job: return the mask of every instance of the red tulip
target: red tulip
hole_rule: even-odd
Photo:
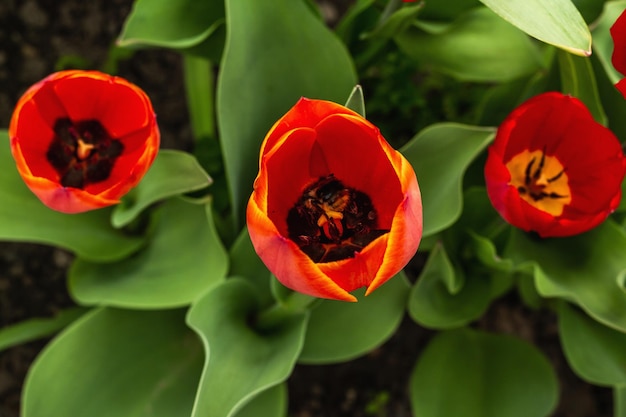
[[[536,232],[542,237],[570,236],[587,231],[603,222],[618,206],[621,198],[621,184],[625,174],[626,164],[620,143],[610,130],[596,122],[586,107],[578,99],[555,92],[540,94],[527,101],[513,111],[499,127],[494,143],[490,147],[485,169],[486,186],[489,197],[494,207],[506,221],[523,230]]]
[[[369,294],[401,270],[416,252],[422,233],[422,208],[420,192],[414,171],[406,159],[386,142],[377,128],[353,111],[332,102],[303,98],[278,121],[268,133],[261,147],[260,168],[247,209],[247,223],[251,239],[257,253],[278,280],[291,289],[317,297],[349,301],[357,301],[349,292],[366,285]]]
[[[614,46],[612,57],[612,62],[615,69],[625,76],[626,74],[626,11],[619,16],[610,29],[611,36],[613,40]],[[616,84],[616,88],[626,97],[626,79],[622,79]]]
[[[12,152],[19,172],[27,186],[48,207],[64,213],[76,213],[96,209],[118,203],[120,198],[138,183],[151,165],[158,151],[160,136],[151,102],[147,96],[140,88],[121,78],[94,71],[67,70],[52,74],[28,89],[17,103],[11,121],[9,131]]]

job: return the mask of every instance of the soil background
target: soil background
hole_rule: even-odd
[[[57,69],[60,63],[96,69],[101,68],[132,6],[132,0],[0,0],[0,128],[7,128],[13,107],[21,94],[31,85]],[[298,365],[288,382],[290,417],[411,417],[407,389],[409,373],[433,333],[405,318],[396,334],[386,343],[366,356],[344,364],[321,366]],[[65,275],[73,256],[61,250],[36,244],[0,242],[0,328],[32,317],[48,317],[73,304],[66,290]],[[495,302],[487,313],[475,326],[494,332],[512,334],[538,346],[551,361],[559,376],[561,392],[560,403],[552,417],[612,417],[611,389],[591,386],[580,380],[569,369],[560,349],[555,316],[546,311],[535,311],[525,308],[514,294]],[[189,149],[191,141],[182,77],[180,57],[174,52],[162,50],[138,51],[119,65],[118,74],[141,86],[151,98],[159,119],[163,148]],[[43,339],[0,352],[0,417],[18,417],[21,387],[30,364],[47,341]],[[331,17],[337,14],[338,3],[327,2],[324,9]],[[421,259],[417,258],[414,273],[418,270]]]

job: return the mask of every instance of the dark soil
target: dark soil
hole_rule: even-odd
[[[89,68],[99,68],[106,62],[108,50],[120,31],[123,21],[130,11],[132,0],[1,0],[0,5],[0,128],[8,127],[13,105],[26,88],[57,69],[58,63],[69,62]],[[406,318],[397,333],[385,344],[364,357],[344,364],[321,366],[298,366],[289,381],[289,410],[292,417],[366,417],[374,416],[411,417],[407,388],[409,373],[432,334]],[[49,317],[72,304],[65,286],[65,272],[72,259],[71,255],[61,250],[40,245],[23,243],[0,243],[0,327],[33,317]],[[559,346],[555,317],[550,312],[529,310],[514,296],[508,296],[494,304],[477,326],[495,332],[513,334],[538,346],[551,360],[560,378],[561,402],[553,417],[608,417],[612,415],[611,390],[587,385],[569,370]],[[159,121],[164,147],[188,149],[191,138],[181,73],[181,59],[176,53],[162,50],[140,51],[119,64],[119,74],[141,86],[151,96]],[[16,417],[19,413],[20,389],[29,366],[46,341],[37,341],[0,352],[0,417]],[[332,18],[334,12],[331,7],[326,10]]]

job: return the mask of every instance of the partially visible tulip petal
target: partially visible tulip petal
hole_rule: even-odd
[[[279,281],[293,290],[318,297],[349,301],[357,301],[350,292],[365,285],[369,294],[401,270],[416,252],[422,233],[422,207],[418,183],[410,164],[384,140],[377,128],[353,111],[331,102],[303,98],[271,128],[261,147],[260,168],[247,209],[247,223],[251,239],[258,254]]]
[[[610,130],[596,122],[583,103],[573,97],[554,92],[539,95],[525,102],[511,113],[499,127],[494,143],[490,146],[485,169],[485,176],[488,194],[495,209],[511,224],[524,230],[537,232],[542,237],[570,236],[587,231],[603,222],[618,206],[621,198],[621,184],[626,172],[626,163],[620,143]]]
[[[140,88],[121,78],[94,71],[67,70],[55,73],[29,88],[19,100],[13,114],[9,130],[11,148],[19,172],[26,184],[37,197],[50,208],[66,213],[76,213],[100,208],[118,203],[120,198],[138,183],[151,165],[158,152],[160,137],[155,115],[150,100]]]
[[[612,62],[615,69],[623,75],[626,75],[626,9],[616,20],[610,29],[610,33],[613,40],[614,46],[612,57]],[[624,97],[626,97],[626,81],[623,79],[616,84],[616,88],[621,92]]]

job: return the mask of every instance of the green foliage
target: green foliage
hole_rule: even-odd
[[[69,286],[73,297],[82,304],[152,309],[177,307],[189,304],[207,289],[223,280],[228,268],[227,255],[216,232],[208,203],[196,203],[176,198],[166,201],[155,215],[155,229],[148,245],[134,256],[117,262],[105,264],[91,262],[79,258],[74,263],[69,274]]]
[[[194,400],[195,389],[198,384],[203,356],[201,344],[192,332],[184,326],[182,310],[139,311],[99,308],[82,317],[60,334],[40,355],[30,371],[25,384],[22,415],[26,417],[47,416],[80,416],[107,417],[115,415],[133,417],[163,417],[175,415],[190,415]]]
[[[555,375],[547,360],[532,346],[508,336],[492,335],[478,331],[463,328],[440,333],[434,337],[421,356],[414,370],[411,379],[410,391],[414,417],[445,417],[454,416],[475,417],[547,417],[556,405],[558,389]]]
[[[388,339],[397,329],[404,314],[408,287],[404,273],[400,273],[370,295],[363,297],[364,291],[357,291],[358,303],[348,303],[331,300],[324,300],[312,309],[303,349],[298,360],[302,363],[311,364],[323,364],[341,362],[358,357],[370,351]]]
[[[573,301],[599,322],[622,332],[626,332],[626,294],[621,278],[626,267],[626,259],[623,255],[626,250],[626,231],[609,219],[600,226],[586,233],[567,238],[541,239],[514,229],[504,256],[513,260],[518,266],[534,276],[535,284],[540,294],[545,297],[558,297]]]
[[[429,127],[421,132],[400,150],[414,167],[419,182],[424,206],[424,236],[429,236],[452,225],[462,213],[462,185],[464,172],[470,164],[487,145],[492,141],[494,133],[493,128],[484,128],[454,124],[437,124]]]
[[[467,324],[481,316],[487,308],[491,299],[489,280],[483,276],[465,276],[461,269],[452,264],[442,244],[437,244],[431,252],[428,260],[417,282],[411,292],[408,305],[408,313],[418,323],[428,328],[443,329],[458,327]]]
[[[443,72],[464,81],[490,82],[495,81],[508,81],[534,72],[540,69],[540,60],[539,53],[535,45],[524,33],[510,25],[486,8],[475,8],[461,15],[452,23],[442,24],[417,23],[398,35],[394,39],[402,51],[420,63],[438,72]]]
[[[111,221],[114,226],[119,228],[127,225],[137,218],[140,213],[152,204],[170,197],[201,189],[211,184],[211,179],[202,169],[195,158],[189,154],[184,152],[171,150],[161,150],[152,166],[139,185],[123,198],[122,203],[116,206],[113,211]]]
[[[529,0],[522,2],[513,2],[505,0],[479,0],[503,18],[521,29],[530,35],[546,43],[556,46],[574,54],[587,56],[591,54],[591,35],[589,29],[578,10],[570,0],[553,0],[549,1],[535,0]]]
[[[190,309],[187,318],[189,324],[202,339],[208,359],[205,363],[192,417],[206,416],[225,417],[234,416],[244,405],[258,394],[284,381],[291,372],[302,346],[307,318],[307,314],[297,313],[280,325],[268,330],[261,331],[250,328],[249,324],[259,306],[253,287],[242,279],[230,279],[209,292]]]

